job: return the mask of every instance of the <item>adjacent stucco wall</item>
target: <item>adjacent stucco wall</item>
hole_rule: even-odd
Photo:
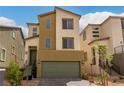
[[[56,9],[56,50],[80,50],[80,46],[79,33],[79,19],[80,17],[65,11],[59,10],[61,9]],[[74,39],[74,49],[63,49],[62,46],[62,38],[65,37],[73,37]],[[62,29],[62,19],[64,18],[73,18],[74,22],[74,29],[72,30],[66,30]]]
[[[114,48],[123,44],[123,40],[122,31],[121,22],[120,18],[111,18],[109,19],[101,25],[101,32],[100,37],[110,37],[109,45],[108,46],[112,53],[114,53]]]
[[[121,19],[119,18],[113,18],[111,19],[112,27],[112,35],[113,43],[112,41],[113,45],[113,49],[114,48],[123,44],[124,44],[123,41],[122,27],[121,23]]]
[[[21,33],[22,32],[18,29],[14,30],[16,29],[12,29],[9,31],[6,30],[2,31],[4,30],[0,28],[0,49],[3,48],[7,49],[6,50],[6,61],[4,62],[0,61],[0,67],[6,68],[9,64],[9,62],[14,61],[15,61],[15,56],[13,55],[12,54],[12,46],[16,47],[15,48],[15,49],[16,59],[20,66],[21,68],[23,66],[24,62],[24,43]],[[16,39],[12,38],[12,32],[15,32],[16,36],[16,38],[14,38]],[[9,29],[8,27],[7,29]]]
[[[27,65],[29,64],[29,57],[30,56],[29,52],[30,54],[29,47],[36,47],[38,52],[39,50],[39,37],[32,37],[34,38],[26,39],[25,42],[25,61],[24,61],[26,66]]]

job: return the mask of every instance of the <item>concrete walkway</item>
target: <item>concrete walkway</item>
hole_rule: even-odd
[[[39,86],[66,86],[66,83],[70,81],[78,81],[82,79],[41,79]]]

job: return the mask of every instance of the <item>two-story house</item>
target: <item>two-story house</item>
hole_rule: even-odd
[[[122,51],[123,48],[117,47],[123,45],[124,36],[123,33],[124,24],[123,17],[119,17],[111,16],[107,18],[103,23],[99,24],[90,24],[84,29],[80,35],[81,46],[81,50],[85,51],[84,52],[84,56],[85,56],[84,60],[84,64],[85,72],[90,73],[91,75],[91,73],[96,75],[99,74],[99,56],[97,52],[96,54],[96,50],[92,47],[97,43],[102,44],[102,45],[106,45],[111,53],[114,55],[115,53],[116,51],[116,53]],[[124,64],[122,60],[121,61],[117,61],[113,64],[115,64],[119,67],[120,71],[124,71],[123,66]]]
[[[17,27],[1,26],[0,27],[0,68],[2,68],[6,69],[8,67],[9,63],[13,61],[17,63],[18,65],[19,63],[20,68],[23,68],[24,64],[24,39],[23,34],[21,28]]]

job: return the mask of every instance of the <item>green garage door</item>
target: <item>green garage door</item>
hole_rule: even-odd
[[[79,62],[42,62],[42,78],[79,78],[80,76],[80,66]]]

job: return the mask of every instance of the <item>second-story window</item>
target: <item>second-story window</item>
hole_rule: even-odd
[[[33,31],[32,29],[33,33],[33,36],[37,35],[37,27],[33,27]]]
[[[16,38],[16,33],[14,32],[12,32],[12,38],[16,39],[14,38]]]
[[[62,45],[64,49],[74,49],[74,38],[63,38],[63,43],[62,41],[63,44]]]
[[[62,19],[62,28],[65,29],[73,29],[73,19]]]
[[[45,25],[46,29],[50,29],[51,25],[50,19],[46,19],[46,21]]]
[[[51,47],[51,43],[50,38],[46,38],[45,43],[45,48],[50,48]]]

